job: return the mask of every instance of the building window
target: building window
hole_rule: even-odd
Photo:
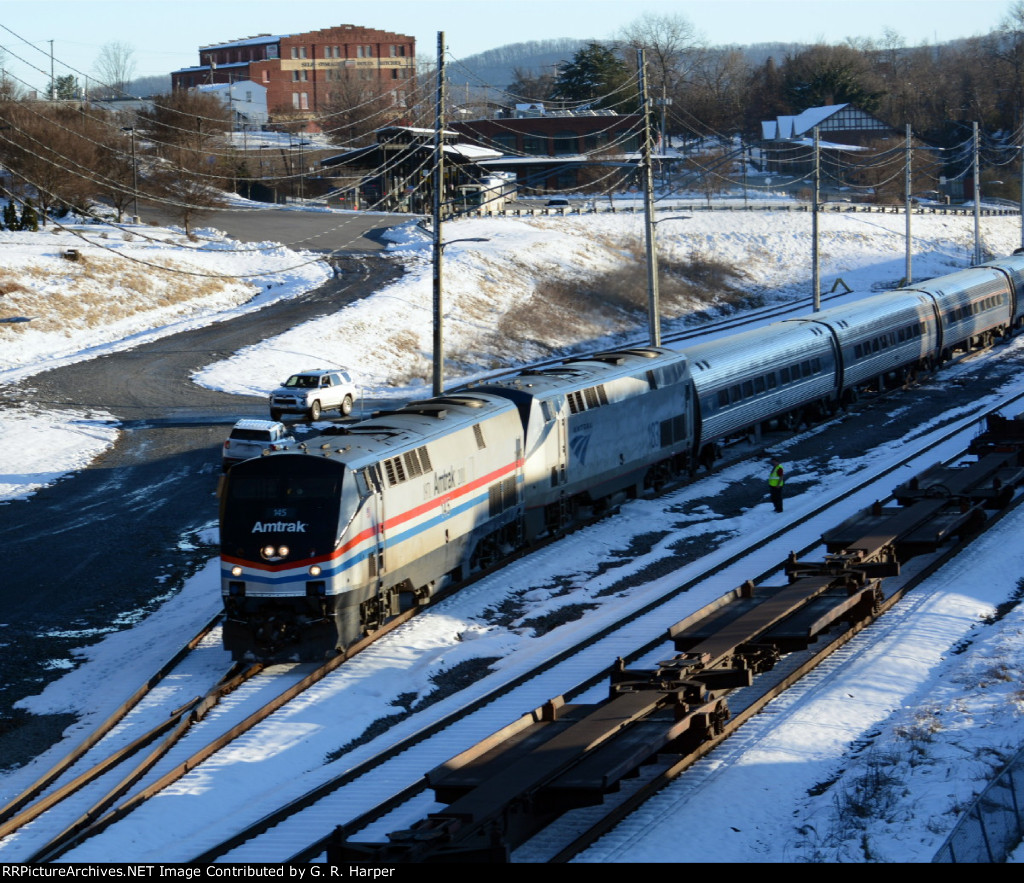
[[[293,93],[292,96],[293,105],[293,109],[299,109],[300,105],[299,104],[299,93]]]
[[[269,74],[269,70],[262,70],[262,82],[269,83],[270,79]]]
[[[530,155],[547,155],[547,136],[541,133],[525,133],[523,136],[523,153]]]
[[[300,93],[299,100],[300,98],[299,105],[300,109],[305,110],[309,110],[308,93],[304,92]]]

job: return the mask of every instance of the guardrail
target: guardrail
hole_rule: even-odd
[[[1003,863],[1024,838],[1024,750],[1021,750],[983,791],[956,825],[933,859],[933,863]]]
[[[500,212],[469,211],[463,214],[470,216],[499,215],[516,217],[551,216],[564,216],[615,213],[635,214],[643,212],[643,207],[638,205],[620,206],[597,205],[589,208],[571,206],[567,207],[517,207],[507,208]],[[811,212],[811,205],[807,203],[752,203],[747,204],[681,203],[669,205],[659,204],[656,209],[660,212],[739,211],[743,212],[762,211]],[[905,212],[905,206],[900,204],[828,203],[823,203],[819,210],[823,212],[858,212],[899,214]],[[929,206],[920,205],[912,207],[912,213],[920,215],[974,215],[974,206]],[[1020,214],[1020,207],[984,206],[979,209],[980,216],[1003,216]]]

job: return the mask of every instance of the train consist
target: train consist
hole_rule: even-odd
[[[756,433],[767,423],[796,424],[811,414],[830,413],[866,390],[895,385],[940,365],[958,351],[985,346],[1018,332],[1024,322],[1024,255],[1017,254],[910,287],[686,348],[634,347],[573,358],[553,367],[524,371],[403,407],[348,426],[334,426],[300,446],[236,464],[224,479],[220,513],[224,642],[235,657],[321,659],[344,650],[403,610],[428,603],[440,590],[494,564],[538,538],[566,530],[582,517],[712,463],[723,442],[736,435]]]

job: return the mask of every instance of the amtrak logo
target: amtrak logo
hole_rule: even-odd
[[[305,533],[308,524],[300,521],[294,522],[285,522],[281,521],[273,522],[264,522],[256,521],[252,529],[252,533],[272,532]]]
[[[584,435],[577,435],[571,439],[569,447],[574,458],[581,464],[585,464],[591,436],[588,434]]]

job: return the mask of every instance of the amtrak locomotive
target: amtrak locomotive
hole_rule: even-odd
[[[227,475],[221,497],[222,592],[225,608],[224,645],[237,657],[318,659],[343,650],[409,606],[426,604],[440,588],[494,564],[536,538],[566,530],[581,516],[712,463],[721,443],[732,435],[755,433],[768,421],[794,423],[811,413],[830,413],[867,389],[902,383],[919,371],[935,368],[957,351],[988,345],[1020,330],[1024,316],[1024,255],[1016,255],[900,290],[679,350],[640,346],[569,359],[557,366],[522,372],[406,406],[345,427],[336,426],[299,446],[236,464]]]

